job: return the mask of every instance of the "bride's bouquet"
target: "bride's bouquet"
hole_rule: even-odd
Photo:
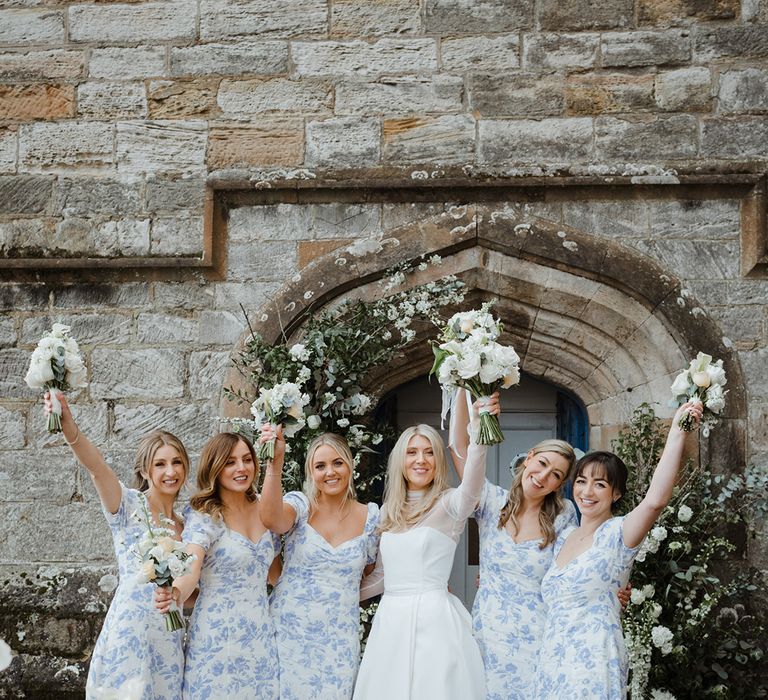
[[[719,416],[725,405],[725,395],[727,391],[722,390],[727,382],[722,360],[712,361],[712,356],[699,352],[696,358],[690,362],[689,367],[680,372],[671,386],[671,391],[674,398],[671,402],[673,406],[677,407],[693,399],[699,399],[704,406],[701,424],[703,434],[707,437],[710,429],[719,421]],[[692,431],[695,423],[687,413],[679,420],[679,427],[686,432]]]
[[[502,331],[502,324],[488,312],[492,302],[487,302],[478,310],[454,314],[442,331],[437,341],[432,343],[435,360],[429,375],[436,375],[445,395],[451,393],[457,388],[467,389],[475,399],[487,398],[500,388],[508,388],[519,383],[519,357],[511,346],[504,346],[496,342]],[[489,445],[503,442],[504,438],[497,417],[480,410],[480,427],[477,443]]]
[[[162,526],[153,524],[146,498],[141,496],[142,511],[133,513],[132,517],[146,528],[146,533],[134,548],[141,563],[138,579],[142,584],[152,582],[161,587],[172,587],[174,580],[189,573],[196,556],[187,552],[183,543],[174,538],[173,520],[161,516]],[[183,629],[183,623],[179,610],[174,607],[164,614],[166,629],[172,631]]]
[[[291,382],[282,382],[270,388],[260,388],[259,395],[250,407],[257,426],[266,423],[283,424],[286,436],[291,437],[304,427],[306,423],[304,408],[310,401],[310,395],[302,393],[299,385]],[[259,459],[273,459],[275,443],[274,439],[259,445],[258,454]]]
[[[56,392],[86,387],[86,369],[80,354],[76,340],[69,336],[70,327],[59,323],[54,323],[51,331],[41,339],[32,354],[29,369],[24,380],[31,389],[50,390],[52,410],[48,420],[48,431],[54,433],[61,432],[61,406]]]

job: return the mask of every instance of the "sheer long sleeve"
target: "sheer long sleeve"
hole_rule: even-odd
[[[368,575],[363,577],[360,587],[360,601],[366,600],[375,596],[383,594],[384,590],[384,570],[381,552],[379,551],[373,571]]]
[[[446,510],[451,517],[458,521],[463,521],[471,515],[479,503],[485,480],[487,445],[478,445],[473,442],[468,449],[463,479],[456,489],[451,489],[446,495],[443,501]]]

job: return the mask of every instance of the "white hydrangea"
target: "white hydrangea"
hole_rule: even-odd
[[[652,538],[659,542],[664,541],[667,537],[667,531],[665,527],[661,526],[657,526],[652,529],[650,534]]]
[[[307,348],[302,344],[295,344],[290,348],[289,353],[291,357],[294,361],[301,362],[305,362],[309,360],[310,354]]]
[[[651,636],[653,645],[661,651],[662,655],[666,655],[671,653],[673,647],[672,644],[674,637],[673,633],[666,627],[662,625],[652,627]]]
[[[680,522],[688,522],[691,520],[693,513],[692,509],[686,505],[682,505],[678,510],[677,517]]]

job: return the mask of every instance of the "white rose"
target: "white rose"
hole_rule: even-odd
[[[169,536],[165,536],[158,539],[157,544],[163,553],[169,554],[176,551],[176,540]]]
[[[653,597],[655,593],[655,589],[653,585],[649,584],[643,587],[642,591],[645,598],[649,599]]]
[[[723,365],[722,360],[718,360],[715,364],[711,365],[706,369],[710,377],[712,385],[717,385],[724,386],[727,382],[725,372],[722,365]]]
[[[664,656],[672,651],[672,643],[674,636],[672,632],[665,626],[656,626],[652,628],[652,634],[651,634],[653,645],[660,649],[661,652]]]
[[[651,533],[651,537],[659,542],[664,541],[667,537],[667,531],[665,527],[661,526],[657,526],[652,529]]]
[[[301,417],[294,423],[284,426],[284,433],[286,437],[292,438],[304,427],[306,423],[303,417]],[[288,451],[288,445],[286,445],[286,451]]]
[[[339,427],[344,428],[348,427],[350,425],[350,421],[346,418],[341,418],[336,421],[336,422]]]
[[[46,383],[53,381],[54,375],[50,362],[35,362],[34,357],[32,362],[25,377],[25,381],[30,388],[36,389],[40,389],[44,387]]]
[[[0,673],[6,669],[11,665],[12,661],[12,651],[10,647],[4,640],[0,639]]]
[[[710,386],[711,380],[709,374],[705,371],[701,371],[692,374],[692,380],[697,387],[706,388]]]
[[[680,395],[687,394],[689,387],[689,378],[688,371],[684,370],[677,375],[671,387],[671,394],[676,397]]]
[[[520,381],[520,374],[518,369],[515,368],[503,376],[502,388],[507,389],[514,385],[517,385]]]
[[[321,422],[321,418],[317,415],[310,415],[307,419],[307,425],[310,429],[315,430],[320,426]]]
[[[286,413],[290,416],[297,420],[303,416],[303,410],[302,405],[298,402],[294,402],[287,408]]]
[[[688,522],[692,519],[693,512],[691,508],[683,504],[678,510],[677,517],[680,522]]]
[[[650,611],[651,617],[655,620],[659,618],[663,610],[660,604],[654,602]]]
[[[144,561],[140,569],[138,578],[140,582],[144,583],[148,583],[156,578],[155,566],[152,561]]]
[[[177,578],[184,575],[187,567],[185,562],[180,560],[175,556],[168,559],[168,564],[171,575],[175,578]]]
[[[699,352],[696,358],[690,362],[689,370],[692,375],[698,372],[705,371],[707,367],[711,364],[712,356],[701,352]]]
[[[459,360],[456,369],[459,376],[464,379],[470,379],[476,377],[480,371],[481,367],[481,358],[479,354],[474,353]]]
[[[641,589],[633,589],[630,595],[630,599],[633,604],[638,605],[645,601],[645,597]]]
[[[705,404],[708,409],[715,413],[719,413],[724,408],[725,404],[724,393],[721,385],[716,384],[711,386],[707,392]]]
[[[479,373],[480,381],[485,384],[491,384],[498,380],[503,376],[501,367],[494,362],[486,361],[481,364]]]
[[[470,318],[466,318],[461,321],[460,325],[460,329],[462,333],[466,334],[470,334],[474,327],[474,321]]]

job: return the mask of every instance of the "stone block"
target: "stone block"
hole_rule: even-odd
[[[41,401],[29,408],[28,415],[27,437],[29,444],[43,451],[46,462],[53,462],[59,465],[60,473],[69,492],[66,501],[91,498],[87,494],[91,487],[87,484],[83,486],[81,476],[87,476],[87,470],[75,459],[62,434],[52,434],[47,431],[47,419],[42,410]],[[80,392],[69,392],[68,400],[79,427],[99,449],[105,449],[109,427],[108,410],[105,402],[91,403],[84,403],[79,400],[87,394],[87,389]]]
[[[566,87],[567,114],[572,115],[581,115],[643,112],[655,108],[654,94],[654,75],[618,74],[601,74],[599,75],[577,75],[569,77]]]
[[[203,257],[203,217],[179,217],[171,218],[160,218],[152,220],[151,237],[151,253],[156,256],[190,256]]]
[[[53,191],[54,179],[49,176],[18,175],[14,176],[0,176],[0,214],[21,214],[25,215],[45,213],[50,207]]]
[[[234,346],[246,327],[245,319],[241,312],[219,311],[204,311],[200,314],[199,333],[198,342],[202,345],[213,345]]]
[[[541,29],[558,31],[569,30],[608,29],[630,27],[634,24],[634,10],[632,0],[605,0],[601,2],[595,2],[591,0],[575,0],[571,2],[560,2],[560,0],[543,0],[538,6],[538,23]]]
[[[296,119],[279,119],[273,120],[263,119],[257,124],[244,126],[234,125],[215,125],[210,128],[207,164],[212,169],[239,166],[299,165],[304,161],[304,133],[302,120]]]
[[[92,643],[91,627],[88,620],[80,619],[62,619],[52,616],[43,616],[34,623],[25,625],[23,639],[16,643],[16,651],[37,653],[44,652],[45,656],[58,654],[72,656],[83,654],[89,650]]]
[[[764,158],[768,153],[768,118],[761,116],[734,118],[718,118],[701,120],[700,153],[701,157],[717,157],[742,159],[751,157]]]
[[[24,414],[16,410],[8,410],[0,405],[0,444],[2,444],[4,449],[15,450],[19,450],[25,447],[25,418]]]
[[[739,348],[752,348],[765,339],[765,332],[764,323],[755,321],[764,316],[764,306],[738,306],[713,307],[707,310],[724,334]]]
[[[23,380],[29,366],[30,351],[11,348],[0,350],[0,396],[10,399],[17,398],[31,399],[33,397],[38,397],[38,392],[27,387]]]
[[[89,255],[95,257],[110,256],[114,257],[125,256],[143,256],[149,254],[149,219],[123,219],[95,223],[90,219],[72,217],[64,219],[56,225],[56,238],[48,244],[49,248],[63,252]]]
[[[768,402],[768,348],[763,347],[750,350],[742,350],[737,353],[743,370],[746,384],[750,389],[749,394],[751,402]]]
[[[184,393],[184,356],[180,351],[167,348],[160,349],[123,350],[96,348],[92,354],[90,395],[98,399],[160,399],[181,398]]]
[[[316,42],[292,42],[291,52],[295,73],[300,76],[350,76],[363,77],[386,76],[402,74],[431,74],[437,71],[437,52],[435,40],[423,38],[405,39],[385,38],[372,43],[361,41],[339,42],[322,41]]]
[[[13,128],[4,129],[0,128],[0,174],[7,173],[13,173],[16,169],[16,160],[18,145],[17,130]]]
[[[219,79],[198,79],[181,81],[159,80],[151,81],[147,87],[149,116],[153,119],[178,119],[203,118],[218,114],[216,103],[216,96]]]
[[[204,206],[205,188],[205,182],[203,178],[187,177],[170,178],[166,177],[151,177],[146,181],[145,196],[145,210],[155,215],[165,215],[181,213],[201,214]]]
[[[689,62],[691,58],[691,42],[688,30],[670,30],[657,32],[641,31],[606,33],[602,35],[601,44],[602,66],[607,67],[633,67],[657,65],[675,65]]]
[[[641,237],[647,237],[649,229],[649,220],[648,205],[643,201],[621,200],[619,201],[574,201],[564,202],[562,208],[562,223],[590,234],[604,236],[608,238],[619,239]]]
[[[213,304],[214,292],[212,286],[203,282],[196,284],[168,282],[164,283],[157,282],[154,286],[154,309],[181,309],[190,310],[210,308]]]
[[[595,122],[595,136],[596,150],[600,157],[630,161],[640,159],[645,161],[652,159],[687,158],[695,155],[697,150],[697,123],[695,117],[687,115],[662,117],[648,121],[631,121],[608,117],[598,117]]]
[[[342,203],[321,203],[310,205],[309,227],[299,227],[292,237],[323,239],[354,238],[365,236],[381,228],[381,205],[376,203],[364,204],[340,202]],[[306,231],[309,235],[305,236],[300,235],[302,231]]]
[[[534,2],[530,0],[485,0],[481,2],[468,2],[461,0],[427,0],[425,8],[425,31],[430,34],[479,34],[512,31],[532,27],[534,22]]]
[[[63,119],[74,116],[75,110],[75,88],[70,85],[0,85],[0,120],[22,121]]]
[[[97,120],[144,118],[147,114],[147,100],[143,83],[109,82],[88,82],[79,84],[77,91],[77,113],[79,117]]]
[[[589,159],[593,152],[593,133],[592,120],[587,118],[552,118],[540,121],[530,120],[484,120],[479,122],[479,142],[478,159],[481,163],[491,165],[506,165],[510,163],[521,162],[535,163],[550,162],[575,161]]]
[[[333,89],[331,83],[308,80],[292,80],[285,78],[271,78],[273,79],[223,80],[219,88],[217,102],[221,110],[227,117],[236,116],[248,117],[259,114],[271,112],[284,112],[291,116],[326,114],[330,114],[333,108]]]
[[[440,59],[442,70],[452,74],[499,72],[511,71],[519,68],[520,64],[519,54],[520,40],[517,33],[494,36],[476,36],[465,38],[442,38],[440,44]]]
[[[213,399],[221,395],[226,373],[230,366],[230,352],[191,352],[189,362],[190,392],[193,398],[200,399]]]
[[[134,48],[94,48],[91,53],[89,64],[89,75],[90,79],[132,80],[164,76],[166,72],[165,63],[165,47],[156,47],[139,46]]]
[[[47,306],[49,299],[49,290],[43,283],[34,285],[29,284],[21,285],[7,283],[0,286],[0,308],[3,312],[36,311]]]
[[[768,451],[768,404],[763,403],[751,404],[749,408],[749,436],[752,449],[757,450]]]
[[[170,48],[170,73],[173,77],[212,75],[232,76],[253,75],[274,75],[287,73],[289,56],[288,41],[255,41],[241,41],[231,44],[214,43]]]
[[[204,170],[207,133],[207,123],[200,121],[163,121],[144,122],[118,122],[117,127],[116,148],[118,172],[127,174],[200,172]]]
[[[20,168],[28,171],[54,168],[58,166],[77,166],[81,168],[98,168],[113,164],[114,134],[113,124],[88,122],[62,122],[60,123],[34,123],[21,126],[19,132],[19,160]]]
[[[656,74],[654,90],[656,102],[659,108],[666,111],[693,112],[710,112],[712,104],[712,81],[710,69],[702,67],[692,67]]]
[[[383,203],[381,216],[382,220],[382,229],[386,231],[419,221],[434,217],[443,213],[446,207],[441,203],[424,203],[418,202],[402,203]]]
[[[356,38],[368,36],[414,34],[419,33],[421,26],[421,20],[419,3],[408,0],[372,0],[363,4],[355,0],[334,0],[331,6],[331,23],[330,32],[331,36]]]
[[[503,75],[477,75],[472,78],[469,91],[470,107],[483,117],[516,116],[538,117],[563,115],[564,107],[564,87],[562,77],[523,72]]]
[[[0,501],[30,502],[28,501],[55,503],[63,505],[69,503],[77,488],[76,481],[77,462],[69,449],[39,449],[39,443],[33,439],[29,449],[0,450]],[[46,478],[41,478],[41,468],[45,470]],[[40,412],[40,408],[36,406],[33,410]]]
[[[251,281],[224,282],[217,284],[214,291],[214,304],[217,309],[237,309],[242,304],[251,317],[257,320],[261,317],[264,309],[275,295],[283,282],[279,280],[249,280]]]
[[[88,309],[96,309],[120,307],[134,309],[150,307],[149,286],[144,282],[137,283],[122,283],[118,284],[94,283],[69,284],[48,288],[47,292],[53,295],[52,300],[48,299],[52,309],[76,309],[80,311]]]
[[[678,199],[670,201],[664,200],[648,202],[651,236],[662,238],[684,238],[692,240],[709,240],[738,239],[740,227],[739,201],[723,199],[711,200],[693,200]]]
[[[35,345],[41,337],[50,330],[54,322],[62,323],[71,327],[73,335],[82,349],[105,344],[114,345],[129,343],[133,336],[133,320],[130,311],[128,315],[120,314],[90,314],[84,313],[37,316],[25,319],[22,324],[21,339],[22,344]]]
[[[175,315],[152,313],[140,313],[138,317],[138,339],[140,343],[152,345],[179,344],[188,344],[196,339],[199,331],[199,326],[196,320]]]
[[[718,97],[718,112],[741,114],[748,113],[759,113],[768,111],[768,70],[755,68],[747,68],[740,70],[728,70],[720,73]]]
[[[464,164],[474,162],[475,148],[475,119],[470,115],[449,115],[431,118],[421,117],[385,120],[383,133],[384,141],[383,160],[395,164]]]
[[[632,240],[627,242],[633,247],[655,259],[658,263],[683,279],[733,279],[739,275],[739,247],[737,241],[696,241],[664,239],[660,240]]]
[[[528,70],[563,70],[569,72],[596,67],[600,41],[599,34],[590,33],[568,34],[546,33],[530,33],[523,36],[523,67]]]
[[[55,233],[55,219],[23,219],[19,218],[5,222],[0,222],[0,255],[11,258],[22,257],[32,257],[46,253],[59,252],[61,247],[57,244]]]
[[[368,114],[395,115],[457,112],[462,111],[463,79],[452,76],[435,76],[431,78],[409,77],[386,79],[374,82],[353,81],[343,82],[336,86],[335,110],[337,114]]]
[[[76,79],[83,77],[85,62],[85,51],[55,49],[57,50],[0,53],[0,80],[23,81],[43,80]]]
[[[381,123],[377,118],[339,117],[321,121],[309,121],[306,127],[306,163],[311,166],[344,167],[364,167],[378,164],[380,157]]]
[[[230,243],[227,258],[227,278],[238,281],[257,280],[279,280],[283,282],[288,279],[295,273],[296,265],[296,243],[291,241],[286,242],[280,241],[261,246],[258,254],[254,254],[252,241],[245,243]]]
[[[117,444],[128,450],[133,450],[141,438],[153,430],[166,430],[179,438],[189,452],[199,450],[214,431],[215,425],[210,409],[195,403],[186,403],[176,406],[161,406],[145,403],[140,406],[130,407],[119,404],[115,406],[114,433]],[[189,486],[194,490],[194,482],[188,481]],[[219,395],[211,392],[205,398]]]
[[[15,320],[12,318],[0,318],[0,348],[5,347],[10,347],[15,345],[17,341],[17,334],[15,326]]]
[[[273,205],[237,207],[230,212],[229,231],[230,241],[238,243],[245,243],[255,239],[265,242],[279,240],[295,241],[312,238],[313,219],[311,206],[282,203]]]
[[[352,243],[354,239],[333,239],[329,240],[305,241],[298,242],[297,253],[298,268],[302,269],[313,262],[317,259],[331,252],[346,246]]]
[[[68,216],[91,217],[98,214],[114,216],[136,216],[142,211],[141,190],[141,183],[131,180],[125,180],[116,178],[80,176],[81,177],[60,177],[57,182],[56,210]]]
[[[737,57],[749,57],[768,56],[768,26],[738,25],[706,25],[696,28],[693,41],[694,61],[705,64],[718,58]]]
[[[192,39],[196,38],[196,21],[197,9],[195,0],[168,0],[164,2],[145,2],[137,4],[79,5],[69,7],[68,13],[69,39],[74,42],[123,43],[132,43]]]
[[[692,21],[702,22],[703,21],[732,19],[738,16],[740,0],[638,0],[638,19],[641,24],[663,25],[686,24]]]
[[[64,17],[62,12],[46,8],[23,9],[0,9],[0,45],[17,45],[24,46],[40,44],[50,44],[63,43],[65,38]]]
[[[263,37],[327,36],[328,28],[328,12],[327,3],[323,0],[262,0],[258,3],[244,3],[239,0],[212,0],[202,5],[200,13],[200,37],[203,41],[234,37],[255,35]]]

